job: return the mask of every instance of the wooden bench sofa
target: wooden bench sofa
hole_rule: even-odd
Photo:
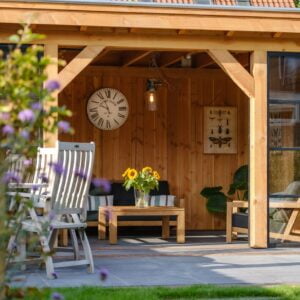
[[[135,205],[134,194],[133,188],[128,191],[127,192],[123,186],[123,182],[112,182],[111,190],[110,193],[104,193],[91,185],[89,196],[89,203],[87,213],[87,223],[88,227],[98,227],[98,206],[105,206],[113,205],[118,206],[131,206]],[[159,189],[151,191],[150,196],[154,197],[151,201],[152,204],[163,206],[167,205],[170,206],[184,207],[184,200],[170,195],[169,185],[167,181],[159,181]],[[125,216],[118,219],[118,226],[162,226],[162,218],[158,216]],[[176,217],[171,217],[170,222],[170,226],[176,226]],[[96,204],[91,202],[96,199]],[[160,204],[160,197],[163,200]],[[166,203],[168,198],[170,203]]]

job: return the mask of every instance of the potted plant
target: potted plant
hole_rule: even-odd
[[[134,188],[135,202],[135,206],[142,208],[149,206],[149,195],[150,191],[158,187],[158,180],[160,179],[160,175],[150,167],[144,167],[141,171],[137,171],[137,170],[133,168],[129,168],[121,175],[124,179],[124,186],[126,190],[128,190],[133,187]]]
[[[223,187],[222,186],[212,187],[205,187],[200,193],[203,197],[207,199],[206,206],[209,212],[216,213],[226,213],[226,204],[227,200],[231,199],[234,194],[238,200],[248,200],[248,165],[242,165],[234,174],[233,181],[227,193],[227,195],[222,191]]]

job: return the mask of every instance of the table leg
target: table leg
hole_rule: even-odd
[[[180,211],[177,216],[177,243],[185,243],[185,216],[184,211]]]
[[[169,221],[170,217],[168,216],[162,216],[162,238],[164,239],[168,239],[170,236],[170,230]]]
[[[116,244],[117,242],[117,214],[112,212],[109,221],[109,240],[110,244]]]
[[[99,208],[98,213],[98,239],[104,240],[106,237],[106,218],[105,209],[103,208]]]

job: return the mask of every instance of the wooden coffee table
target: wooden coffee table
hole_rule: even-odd
[[[117,244],[117,239],[118,217],[121,216],[162,216],[162,238],[167,239],[170,235],[170,228],[169,224],[170,216],[177,216],[177,243],[185,243],[185,219],[184,208],[172,207],[156,207],[140,208],[133,206],[111,206],[107,207],[99,207],[98,222],[99,239],[106,239],[106,226],[108,220],[109,228],[109,240],[110,244]]]

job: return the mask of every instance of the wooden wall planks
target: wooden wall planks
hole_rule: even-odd
[[[61,135],[59,139],[67,141],[96,141],[96,157],[94,175],[120,181],[122,172],[129,166],[139,168],[149,165],[158,170],[163,179],[167,179],[170,183],[172,193],[185,199],[187,229],[207,229],[216,230],[225,228],[225,216],[213,215],[207,212],[204,199],[199,196],[199,192],[204,186],[222,185],[226,192],[234,172],[239,166],[248,162],[249,101],[233,82],[220,70],[195,70],[176,69],[164,71],[168,79],[169,87],[164,86],[159,89],[159,104],[157,112],[148,112],[144,100],[144,94],[147,78],[159,77],[157,71],[148,69],[91,67],[87,69],[74,79],[72,83],[60,94],[59,100],[61,105],[65,105],[74,112],[70,122],[76,132],[74,136]],[[238,154],[220,155],[203,154],[203,107],[209,105],[232,105],[238,107]],[[129,118],[121,128],[113,131],[104,132],[93,127],[86,117],[86,103],[89,96],[97,89],[103,87],[112,87],[120,90],[128,98],[130,109]]]

